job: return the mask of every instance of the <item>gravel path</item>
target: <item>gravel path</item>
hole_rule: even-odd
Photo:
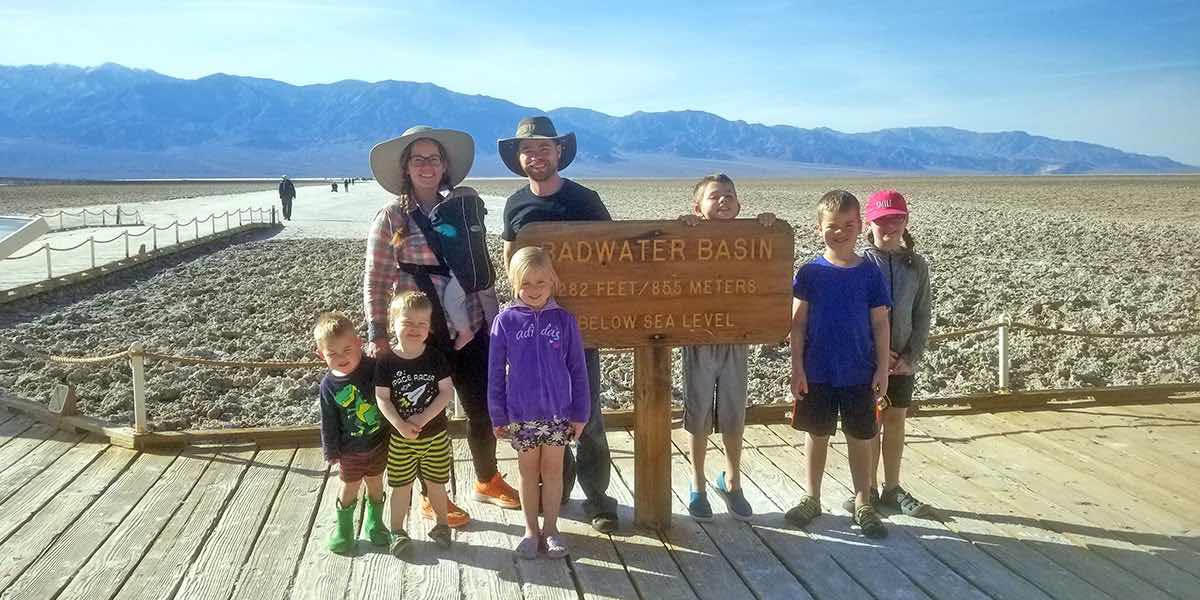
[[[1089,212],[1008,197],[992,202],[936,192],[963,182],[919,184],[935,190],[911,195],[918,248],[933,263],[937,333],[978,325],[1006,312],[1016,319],[1048,326],[1111,332],[1139,332],[1196,327],[1200,322],[1200,227],[1148,209],[1162,196],[1130,197],[1119,210],[1104,196],[1105,211]],[[120,350],[136,340],[159,352],[228,359],[310,360],[313,356],[308,330],[319,311],[338,308],[362,323],[360,287],[364,242],[356,239],[249,239],[200,255],[172,259],[89,289],[0,309],[0,337],[65,355],[94,355]],[[180,367],[150,363],[147,374],[150,420],[159,429],[316,423],[317,369],[276,372]],[[1200,381],[1200,336],[1136,341],[1039,336],[1021,332],[1011,337],[1014,387],[1032,389]],[[83,412],[122,424],[133,421],[128,365],[120,363],[99,367],[50,366],[0,347],[0,390],[44,402],[54,381],[76,383]],[[994,386],[996,354],[994,334],[979,334],[932,347],[918,379],[918,397],[957,395],[988,390]],[[782,187],[746,183],[741,191],[747,215],[769,209],[795,225],[798,263],[819,251],[819,240],[807,224],[815,197],[807,188],[826,189],[844,182],[804,182]],[[642,183],[640,198],[627,193],[630,183],[597,184],[618,219],[676,214],[680,195],[673,182]],[[787,399],[788,349],[758,346],[751,353],[750,401],[763,404]],[[627,406],[631,398],[631,355],[604,355],[604,398],[608,407]],[[1171,190],[1182,195],[1196,191],[1198,179],[1181,179]],[[1104,190],[1104,183],[1082,178],[1074,184]],[[499,242],[493,239],[493,254],[499,259]],[[499,295],[506,299],[511,292],[502,284]],[[865,197],[870,190],[846,186]]]

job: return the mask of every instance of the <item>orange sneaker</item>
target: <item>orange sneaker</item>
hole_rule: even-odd
[[[447,524],[450,528],[460,528],[468,524],[472,518],[451,500],[448,501]],[[430,520],[435,520],[436,516],[431,504],[427,497],[421,495],[421,504],[420,511],[423,518]]]
[[[503,476],[497,472],[487,483],[475,482],[474,487],[474,501],[491,503],[506,509],[520,509],[519,493],[504,480]]]

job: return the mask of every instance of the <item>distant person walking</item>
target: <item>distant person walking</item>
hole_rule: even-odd
[[[281,200],[284,220],[290,220],[292,211],[292,205],[293,201],[296,196],[296,191],[294,185],[287,175],[283,175],[281,179],[278,189],[279,196]]]

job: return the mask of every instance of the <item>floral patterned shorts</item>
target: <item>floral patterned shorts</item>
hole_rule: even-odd
[[[533,449],[542,446],[566,446],[572,441],[574,432],[571,423],[566,419],[519,421],[508,424],[512,447],[519,452]]]

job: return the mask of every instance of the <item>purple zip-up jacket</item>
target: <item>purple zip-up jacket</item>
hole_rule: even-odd
[[[536,310],[517,300],[500,312],[493,322],[491,330],[488,384],[488,407],[493,426],[500,427],[513,422],[564,418],[572,422],[586,422],[591,412],[589,387],[579,326],[574,316],[551,299],[541,309]]]

